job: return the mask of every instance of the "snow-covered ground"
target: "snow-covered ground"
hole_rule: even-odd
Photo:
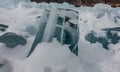
[[[120,8],[113,8],[108,5],[102,4],[98,4],[93,7],[87,7],[83,6],[79,7],[76,7],[67,3],[60,4],[54,3],[49,3],[51,4],[45,3],[39,3],[31,2],[27,0],[0,0],[0,24],[8,25],[9,27],[6,31],[2,32],[0,32],[0,36],[5,33],[8,32],[13,32],[17,34],[22,36],[27,39],[27,44],[23,46],[22,45],[18,45],[18,46],[12,49],[7,48],[4,44],[0,44],[0,72],[120,72],[120,44],[120,40],[116,43],[115,44],[111,43],[112,39],[109,39],[105,36],[107,36],[106,31],[105,31],[101,29],[119,27],[120,25]],[[39,43],[32,54],[27,58],[26,57],[28,54],[35,38],[35,36],[39,28],[41,16],[43,13],[45,9],[51,9],[49,8],[54,7],[67,9],[71,9],[75,11],[79,12],[79,25],[79,31],[78,56],[75,55],[69,50],[68,45],[63,45],[60,43],[55,39],[53,39],[53,42],[49,43],[45,42],[41,43]],[[108,49],[105,49],[102,43],[99,41],[92,43],[86,40],[85,36],[90,33],[92,32],[98,39],[101,38],[106,39],[110,43],[107,45]],[[118,31],[113,31],[112,30],[113,34],[118,34],[116,35],[120,36],[120,32]],[[1,65],[2,63],[3,65],[2,67]]]
[[[102,29],[106,28],[110,28],[119,27],[120,25],[120,19],[116,18],[118,16],[119,18],[120,13],[120,9],[118,8],[113,8],[108,5],[102,4],[99,4],[95,5],[95,6],[91,8],[85,7],[80,7],[79,16],[79,26],[80,32],[79,49],[79,57],[82,61],[83,65],[83,70],[85,70],[85,72],[119,72],[120,70],[119,71],[120,63],[120,51],[119,53],[120,46],[120,42],[119,44],[120,40],[118,43],[114,44],[111,42],[111,38],[110,41],[110,43],[108,45],[109,50],[108,48],[108,50],[104,49],[104,47],[100,43],[96,41],[95,43],[91,43],[87,41],[86,41],[85,37],[87,33],[93,32],[93,33],[96,37],[97,38],[103,37],[103,38],[107,39],[106,35],[107,37],[106,31],[102,30]],[[116,32],[119,36],[119,31],[115,31],[115,34]],[[90,38],[93,39],[94,41],[94,38]],[[109,38],[108,41],[109,42]]]

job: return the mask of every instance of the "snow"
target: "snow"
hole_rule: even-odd
[[[19,2],[30,1],[28,0],[11,0],[13,1],[9,0],[0,0],[0,7],[11,9],[16,7]]]
[[[79,60],[75,55],[71,53],[68,47],[68,46],[63,45],[56,41],[56,40],[52,40],[54,41],[50,43],[42,43],[38,45],[37,46],[35,50],[31,56],[27,59],[29,61],[25,61],[28,63],[27,67],[28,65],[27,69],[30,69],[26,71],[30,72],[34,72],[32,71],[36,72],[45,72],[44,70],[46,69],[44,68],[48,68],[47,67],[52,69],[53,71],[51,72],[64,72],[64,70],[67,72],[77,72],[81,71],[82,72],[81,69],[80,65]],[[34,67],[36,68],[31,68]]]
[[[50,69],[49,70],[48,72],[79,72],[79,71],[83,72],[80,65],[79,59],[76,57],[78,56],[76,56],[69,51],[71,50],[69,50],[67,45],[63,45],[61,44],[57,41],[56,40],[55,38],[53,41],[54,42],[48,43],[44,42],[40,44],[38,44],[35,50],[30,57],[22,60],[12,60],[12,63],[11,61],[13,68],[12,67],[13,71],[14,72],[22,72],[20,71],[25,72],[46,72],[46,70]],[[51,70],[53,71],[50,71]]]
[[[120,43],[114,44],[109,44],[109,46],[107,46],[111,49],[109,50],[105,50],[102,46],[102,45],[97,42],[98,43],[91,44],[91,43],[86,41],[85,39],[85,35],[92,31],[94,31],[96,33],[97,37],[105,37],[106,35],[105,31],[104,31],[100,29],[109,28],[119,27],[120,26],[119,20],[118,23],[115,22],[114,17],[119,16],[119,9],[110,7],[109,5],[102,4],[98,4],[93,7],[92,6],[89,10],[89,8],[85,8],[84,11],[80,10],[79,13],[79,25],[80,23],[79,27],[80,37],[79,42],[78,46],[79,44],[79,57],[81,61],[82,67],[83,65],[83,70],[86,72],[119,72],[120,62],[119,63],[120,58],[119,55],[120,57],[119,51],[120,47]],[[117,32],[118,34],[120,33],[118,32]]]
[[[0,24],[4,24],[9,26],[9,27],[5,32],[1,32],[0,35],[1,35],[7,32],[13,32],[17,34],[22,36],[27,39],[27,44],[23,46],[19,44],[16,48],[12,49],[7,48],[3,43],[0,43],[0,64],[5,64],[4,66],[0,67],[0,72],[51,72],[120,72],[120,47],[120,43],[114,44],[112,44],[112,43],[108,45],[109,49],[109,50],[104,49],[102,45],[99,42],[91,44],[91,43],[85,40],[85,35],[93,31],[95,32],[97,37],[106,37],[106,32],[100,29],[119,27],[120,25],[120,8],[113,8],[108,5],[104,4],[97,4],[93,7],[82,6],[80,7],[76,7],[67,3],[60,4],[56,3],[49,3],[51,4],[45,3],[39,3],[31,2],[28,0],[0,0]],[[71,9],[75,11],[79,12],[79,24],[74,19],[74,18],[70,20],[70,21],[79,25],[79,43],[78,44],[79,55],[77,56],[75,55],[69,50],[68,45],[63,45],[60,43],[55,39],[53,39],[53,41],[49,43],[45,42],[39,43],[33,52],[30,56],[30,57],[26,58],[29,52],[40,24],[40,20],[45,21],[46,21],[47,17],[46,18],[42,18],[41,14],[45,14],[43,10],[49,10],[54,7],[58,8]],[[73,16],[74,15],[72,11],[70,11],[67,14],[64,12],[67,16],[74,17],[77,17],[77,15]],[[120,36],[120,32],[117,32],[119,36]]]

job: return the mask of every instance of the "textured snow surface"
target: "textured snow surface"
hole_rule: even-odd
[[[46,72],[48,70],[49,70],[48,72],[79,72],[79,71],[83,72],[80,65],[79,59],[75,55],[71,53],[68,47],[61,44],[57,41],[56,40],[52,40],[54,41],[50,43],[42,43],[38,45],[37,46],[35,50],[30,57],[20,61],[13,62],[13,68],[14,66],[13,72],[22,72],[20,71],[25,72]],[[19,66],[16,66],[17,65]],[[22,68],[24,69],[21,69]]]
[[[102,4],[98,4],[93,7],[87,7],[83,6],[79,7],[74,7],[74,6],[67,3],[60,4],[54,3],[49,3],[51,4],[45,3],[39,3],[31,2],[28,0],[0,0],[0,24],[4,24],[9,26],[9,27],[5,32],[1,32],[0,35],[1,35],[7,32],[13,32],[23,36],[27,38],[27,43],[24,47],[20,45],[13,49],[6,48],[5,44],[0,44],[0,64],[4,64],[5,65],[0,67],[0,72],[120,72],[120,40],[117,44],[112,44],[112,43],[108,45],[109,49],[109,50],[104,49],[102,45],[99,42],[95,43],[91,43],[85,40],[85,35],[93,31],[95,32],[97,37],[106,37],[106,32],[100,29],[119,27],[120,25],[120,8],[113,8],[108,5]],[[26,58],[27,55],[29,51],[35,37],[35,35],[38,29],[40,18],[45,8],[49,9],[52,7],[63,8],[67,9],[71,9],[79,12],[79,27],[80,37],[78,46],[79,50],[79,55],[78,57],[71,52],[70,51],[67,45],[63,45],[54,39],[52,43],[46,43],[46,42],[38,44],[35,50],[30,57]],[[120,36],[120,32],[117,32],[119,36]]]
[[[119,56],[120,52],[119,53],[120,46],[120,42],[119,44],[120,40],[117,44],[112,44],[111,42],[108,46],[109,50],[104,49],[102,45],[102,44],[98,43],[100,42],[93,43],[87,42],[85,38],[86,34],[90,33],[91,31],[95,32],[96,37],[102,37],[107,38],[106,35],[107,35],[105,31],[101,30],[105,28],[110,28],[119,27],[120,25],[119,21],[120,19],[116,18],[118,19],[114,18],[120,15],[120,11],[119,8],[113,8],[108,5],[102,4],[98,4],[96,5],[95,6],[90,8],[91,7],[81,7],[80,11],[79,12],[79,21],[80,37],[81,35],[79,42],[79,57],[82,62],[83,70],[85,70],[85,72],[119,72],[120,63],[119,59],[120,61],[120,54]],[[118,34],[119,34],[119,31],[114,32]]]

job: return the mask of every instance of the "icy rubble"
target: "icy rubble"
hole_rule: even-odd
[[[18,3],[21,1],[13,1],[13,2],[9,0],[7,1],[0,0],[1,1],[3,1],[3,5],[0,1],[0,23],[9,25],[11,27],[6,31],[13,32],[14,32],[18,34],[29,37],[30,38],[27,38],[28,43],[25,47],[19,46],[13,50],[8,50],[3,44],[1,48],[2,51],[0,53],[2,58],[0,58],[0,63],[6,62],[4,67],[3,65],[3,69],[0,69],[0,72],[27,72],[120,72],[119,68],[120,66],[120,50],[119,52],[120,43],[118,43],[114,45],[113,44],[109,45],[110,50],[105,50],[100,43],[91,44],[91,43],[85,40],[85,35],[91,31],[95,31],[96,32],[98,37],[101,36],[105,37],[106,33],[100,29],[107,28],[120,27],[120,17],[119,19],[120,14],[120,9],[118,8],[113,8],[108,5],[102,4],[98,4],[93,7],[86,7],[82,6],[77,8],[72,5],[70,5],[67,3],[60,4],[54,3],[49,3],[51,4],[45,3],[25,2]],[[39,23],[39,18],[42,14],[42,13],[45,8],[49,8],[52,6],[60,8],[73,9],[71,10],[79,11],[79,30],[80,34],[79,45],[79,55],[78,57],[73,54],[69,51],[68,47],[60,44],[59,42],[55,41],[54,41],[50,43],[42,43],[38,45],[37,45],[36,49],[33,53],[29,58],[26,58],[26,53],[27,55],[30,47],[27,46],[31,46],[32,40],[34,40],[34,32],[30,31],[33,30],[37,31]],[[4,61],[3,58],[7,60]],[[18,5],[16,4],[19,3]]]

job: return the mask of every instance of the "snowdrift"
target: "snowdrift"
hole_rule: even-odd
[[[0,43],[0,72],[52,72],[120,72],[119,68],[120,66],[120,60],[119,62],[120,56],[120,35],[119,31],[120,21],[120,8],[113,8],[108,5],[102,4],[98,4],[93,7],[87,7],[83,6],[79,7],[76,8],[76,7],[67,3],[60,4],[54,3],[49,3],[51,4],[45,3],[38,3],[22,0],[17,1],[19,0],[12,1],[8,0],[6,1],[0,0],[0,24],[3,24],[9,26],[4,32],[0,31],[0,36],[8,32],[13,32],[19,35],[21,35],[27,40],[27,44],[22,46],[23,45],[19,45],[12,49],[6,47],[4,43]],[[39,43],[36,47],[32,54],[27,59],[26,56],[28,55],[36,34],[39,29],[40,22],[41,16],[42,15],[44,10],[47,9],[51,9],[51,7],[61,8],[75,11],[79,12],[78,17],[79,15],[79,20],[78,18],[79,24],[78,23],[79,31],[79,35],[78,52],[78,56],[77,56],[71,52],[68,45],[63,45],[59,42],[56,40],[51,41],[53,42],[47,43],[48,42]],[[72,13],[71,16],[73,15]],[[77,21],[72,21],[75,22]]]

